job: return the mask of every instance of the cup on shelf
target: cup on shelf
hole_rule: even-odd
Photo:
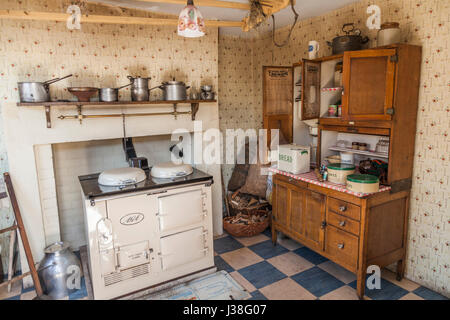
[[[316,59],[317,57],[318,52],[320,47],[318,42],[316,41],[309,41],[308,45],[308,49],[309,59]]]

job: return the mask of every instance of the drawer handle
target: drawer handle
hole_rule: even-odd
[[[343,249],[344,247],[344,243],[341,243],[336,246],[340,249]]]
[[[346,221],[340,221],[339,224],[342,228],[343,227],[346,225]]]
[[[348,209],[347,208],[346,206],[340,206],[339,209],[339,211],[344,212]]]

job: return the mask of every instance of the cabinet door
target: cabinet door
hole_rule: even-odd
[[[274,220],[279,224],[288,227],[288,206],[289,190],[287,186],[283,184],[276,184],[274,189],[273,208],[273,214]]]
[[[290,214],[289,229],[294,233],[298,235],[296,236],[303,237],[305,234],[305,193],[308,192],[304,189],[298,188],[291,188],[290,191],[290,199],[289,203],[290,205]]]
[[[375,50],[351,51],[344,53],[343,81],[344,85],[342,115],[345,120],[391,120],[392,117],[396,61],[396,49],[373,49]]]
[[[301,119],[304,120],[316,119],[320,117],[320,87],[321,83],[320,79],[321,67],[321,63],[303,59],[302,84],[302,94],[301,92],[302,102]]]
[[[304,224],[305,229],[304,236],[309,245],[319,250],[323,250],[324,238],[324,230],[322,224],[325,220],[325,203],[326,201],[325,196],[319,193],[308,190],[305,195]]]
[[[283,183],[277,183],[275,188],[273,212],[276,223],[287,229],[294,237],[301,241],[318,250],[323,250],[324,236],[324,231],[321,223],[325,221],[325,196],[291,184]]]

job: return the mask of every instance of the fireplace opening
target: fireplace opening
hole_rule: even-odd
[[[53,162],[59,220],[60,234],[61,240],[69,243],[74,251],[86,244],[82,198],[78,180],[79,176],[101,172],[105,170],[129,166],[124,148],[122,139],[111,139],[107,140],[101,140],[52,144]],[[149,166],[163,162],[171,161],[171,150],[176,142],[171,141],[171,135],[157,135],[159,136],[136,137],[132,139],[137,156],[147,158]]]

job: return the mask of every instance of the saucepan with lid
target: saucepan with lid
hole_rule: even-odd
[[[350,51],[361,50],[363,45],[369,41],[369,37],[362,37],[360,29],[355,29],[354,23],[348,23],[343,25],[342,30],[346,35],[342,36],[335,37],[332,42],[328,41],[327,40],[327,44],[332,48],[332,54],[340,54],[346,51]]]
[[[182,101],[187,99],[187,91],[190,87],[191,86],[186,86],[184,82],[178,81],[177,82],[174,78],[172,81],[163,82],[163,83],[159,88],[164,91],[163,92],[163,100],[168,101]]]
[[[19,82],[18,87],[20,99],[21,102],[25,103],[50,102],[50,96],[49,85],[56,82],[63,80],[72,76],[72,74],[69,75],[62,78],[57,78],[43,82]]]

